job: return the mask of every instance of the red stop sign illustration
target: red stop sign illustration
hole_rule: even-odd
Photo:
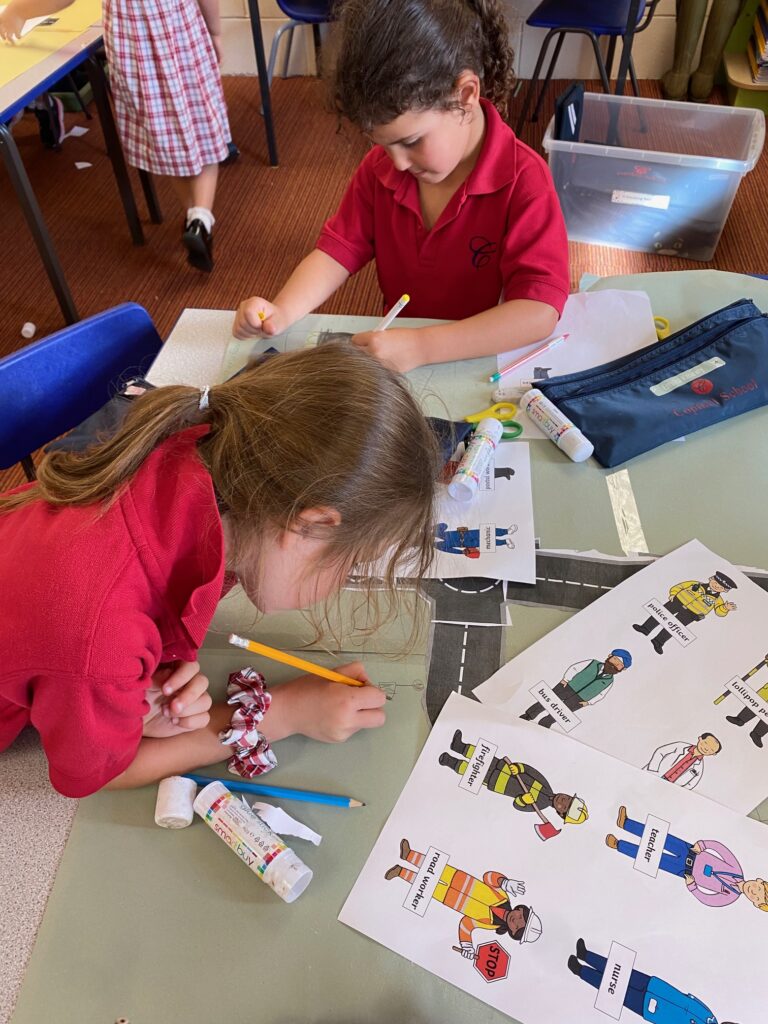
[[[506,950],[495,941],[491,941],[478,946],[474,963],[475,968],[488,983],[504,979],[508,976],[510,957]]]

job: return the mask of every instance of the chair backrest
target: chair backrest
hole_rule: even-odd
[[[332,0],[276,0],[278,8],[290,19],[308,24],[321,24],[331,21],[331,12]]]
[[[147,371],[162,343],[148,312],[136,303],[126,303],[63,329],[0,360],[0,470],[12,466],[45,444],[74,427],[106,403],[122,381]]]

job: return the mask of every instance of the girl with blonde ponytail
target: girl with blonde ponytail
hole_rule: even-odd
[[[336,214],[325,224],[315,248],[297,268],[273,301],[258,295],[239,304],[233,332],[239,338],[276,335],[326,300],[343,282],[373,259],[387,310],[405,293],[411,296],[406,316],[455,321],[448,324],[365,332],[354,336],[353,343],[402,372],[426,364],[494,354],[541,340],[553,332],[569,292],[568,251],[564,222],[549,170],[541,158],[517,139],[504,120],[512,81],[512,55],[500,0],[342,0],[334,7],[336,52],[329,61],[335,109],[368,137],[373,147],[360,165]]]
[[[402,379],[355,347],[333,344],[277,357],[227,382],[205,390],[180,386],[160,388],[138,398],[116,436],[81,453],[53,451],[40,463],[37,482],[0,496],[0,751],[29,723],[40,732],[53,785],[67,796],[82,796],[99,789],[135,786],[231,757],[230,766],[242,774],[253,775],[275,764],[269,744],[295,733],[333,742],[384,722],[382,691],[374,686],[348,687],[308,675],[268,691],[258,679],[237,683],[230,704],[213,705],[196,658],[222,592],[237,579],[260,612],[308,608],[337,594],[349,574],[382,573],[391,593],[396,565],[408,557],[422,574],[431,559],[438,455],[434,436]],[[363,666],[356,662],[341,669],[368,684]]]

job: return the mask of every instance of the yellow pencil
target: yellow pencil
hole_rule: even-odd
[[[331,681],[359,687],[365,685],[363,681],[353,678],[258,642],[245,639],[232,633],[228,638],[230,644],[250,651],[301,670],[307,673],[314,674]]]

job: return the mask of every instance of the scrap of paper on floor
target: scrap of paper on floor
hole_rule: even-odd
[[[651,344],[657,340],[650,300],[645,291],[609,290],[576,293],[568,297],[563,314],[550,338],[569,333],[568,339],[536,359],[527,362],[500,380],[497,387],[519,393],[533,386],[533,381],[576,372],[602,364]],[[500,354],[496,360],[500,369],[541,346],[543,341],[533,345]],[[543,433],[522,411],[518,417],[524,426],[524,437],[545,438]]]
[[[696,1024],[711,1020],[757,1024],[764,1019],[765,993],[759,980],[768,915],[742,893],[723,889],[711,867],[729,881],[765,877],[765,827],[698,796],[665,784],[628,765],[555,734],[520,723],[500,710],[452,693],[435,726],[338,919],[450,983],[525,1024],[635,1022],[638,1006],[654,1004],[655,1020],[678,1021],[666,1004],[686,1006]],[[505,932],[504,920],[519,928],[514,938]],[[672,873],[681,862],[692,879]],[[535,789],[534,807],[522,799]]]
[[[768,616],[768,594],[736,567],[695,540],[647,565],[518,655],[473,691],[476,698],[608,753],[651,774],[670,787],[691,789],[746,815],[768,795],[768,649],[765,627]],[[703,592],[717,576],[736,585],[720,594],[720,601]]]

